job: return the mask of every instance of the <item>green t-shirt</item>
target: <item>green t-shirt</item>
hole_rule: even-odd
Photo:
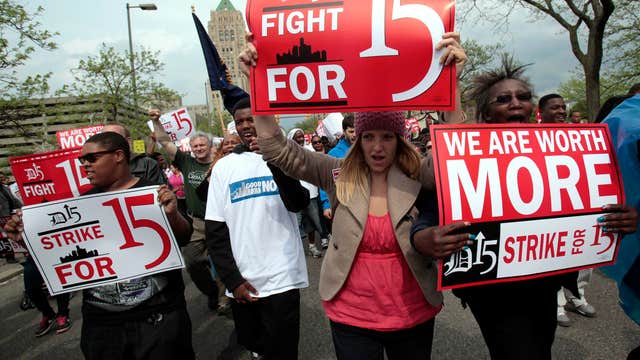
[[[196,161],[196,159],[185,153],[179,150],[178,149],[173,164],[181,170],[184,180],[184,190],[186,194],[186,203],[189,214],[199,218],[204,218],[205,210],[205,203],[199,199],[196,190],[203,180],[205,180],[205,176],[209,169],[210,163],[200,163]]]

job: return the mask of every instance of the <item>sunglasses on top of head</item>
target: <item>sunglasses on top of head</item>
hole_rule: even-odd
[[[502,104],[506,104],[510,103],[513,99],[513,95],[511,94],[504,94],[506,95],[501,95],[497,96],[495,100],[491,102],[491,104],[496,103]],[[516,94],[515,97],[520,101],[531,101],[532,97],[532,96],[531,92],[528,92],[524,93]]]
[[[101,155],[112,153],[116,152],[117,151],[121,149],[110,149],[112,150],[96,151],[98,152],[88,153],[78,157],[77,159],[79,160],[81,164],[85,162],[91,163],[95,163]]]

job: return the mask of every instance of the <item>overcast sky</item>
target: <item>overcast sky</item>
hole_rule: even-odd
[[[38,0],[27,2],[26,8],[33,10],[39,5],[46,9],[38,19],[46,29],[61,33],[53,39],[58,45],[58,49],[53,51],[37,51],[27,65],[20,70],[20,74],[27,74],[53,72],[50,87],[55,90],[72,81],[70,70],[75,67],[81,58],[97,54],[102,42],[121,50],[128,49],[126,2],[113,0],[70,1],[66,0]],[[159,9],[155,11],[143,11],[139,9],[131,9],[131,18],[134,47],[140,46],[161,52],[161,60],[166,66],[159,79],[167,86],[183,94],[183,103],[189,105],[205,103],[204,83],[207,77],[203,56],[191,16],[191,4],[195,5],[197,14],[206,28],[210,12],[219,4],[219,0],[154,0]],[[527,11],[520,11],[512,16],[510,33],[506,34],[504,30],[495,30],[488,26],[479,27],[475,24],[465,24],[455,27],[462,32],[463,39],[472,38],[484,44],[500,42],[523,63],[533,63],[528,72],[538,96],[556,90],[558,85],[569,77],[578,64],[570,50],[568,37],[561,27],[554,22],[546,19],[529,23]],[[246,0],[231,0],[237,9],[244,12]]]

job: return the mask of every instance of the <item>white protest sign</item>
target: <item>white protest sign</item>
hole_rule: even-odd
[[[157,202],[157,185],[134,189],[86,196],[23,207],[24,232],[23,237],[49,290],[52,295],[114,283],[184,267],[182,256],[163,209]]]
[[[330,141],[332,141],[336,138],[339,138],[343,133],[342,125],[343,117],[342,113],[331,113],[323,119],[322,124],[326,131],[325,135],[327,136]]]
[[[195,130],[195,126],[186,108],[182,108],[161,115],[159,120],[163,127],[174,143],[178,144],[180,140],[190,137]],[[147,124],[152,131],[154,130],[152,121],[148,121]]]

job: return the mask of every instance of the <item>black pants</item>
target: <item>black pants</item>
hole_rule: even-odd
[[[35,307],[45,316],[49,318],[55,318],[56,314],[60,316],[69,316],[69,303],[70,297],[69,293],[62,294],[55,296],[58,310],[57,314],[50,305],[48,299],[46,291],[42,289],[43,283],[43,279],[30,255],[23,264],[24,270],[24,282],[25,290]]]
[[[86,360],[141,360],[145,359],[154,360],[194,359],[195,357],[192,345],[192,332],[190,319],[186,309],[178,309],[167,313],[155,314],[147,319],[118,323],[104,324],[91,319],[85,319],[82,326],[81,339],[81,349]]]
[[[232,307],[235,326],[238,336],[238,342],[249,350],[263,355],[266,360],[286,360],[298,358],[298,347],[300,328],[300,294],[298,288],[270,296],[248,304],[241,304],[232,299]]]
[[[431,358],[431,352],[435,318],[409,329],[387,332],[383,332],[351,326],[331,321],[332,336],[336,354],[338,360],[380,360],[384,358],[383,351],[385,351],[389,360],[422,360]]]
[[[551,360],[551,350],[554,339],[557,322],[557,291],[559,287],[543,285],[535,287],[537,280],[532,280],[527,282],[519,283],[480,286],[476,288],[470,288],[463,300],[468,304],[480,328],[493,360]],[[533,283],[531,286],[527,287],[526,283]]]

